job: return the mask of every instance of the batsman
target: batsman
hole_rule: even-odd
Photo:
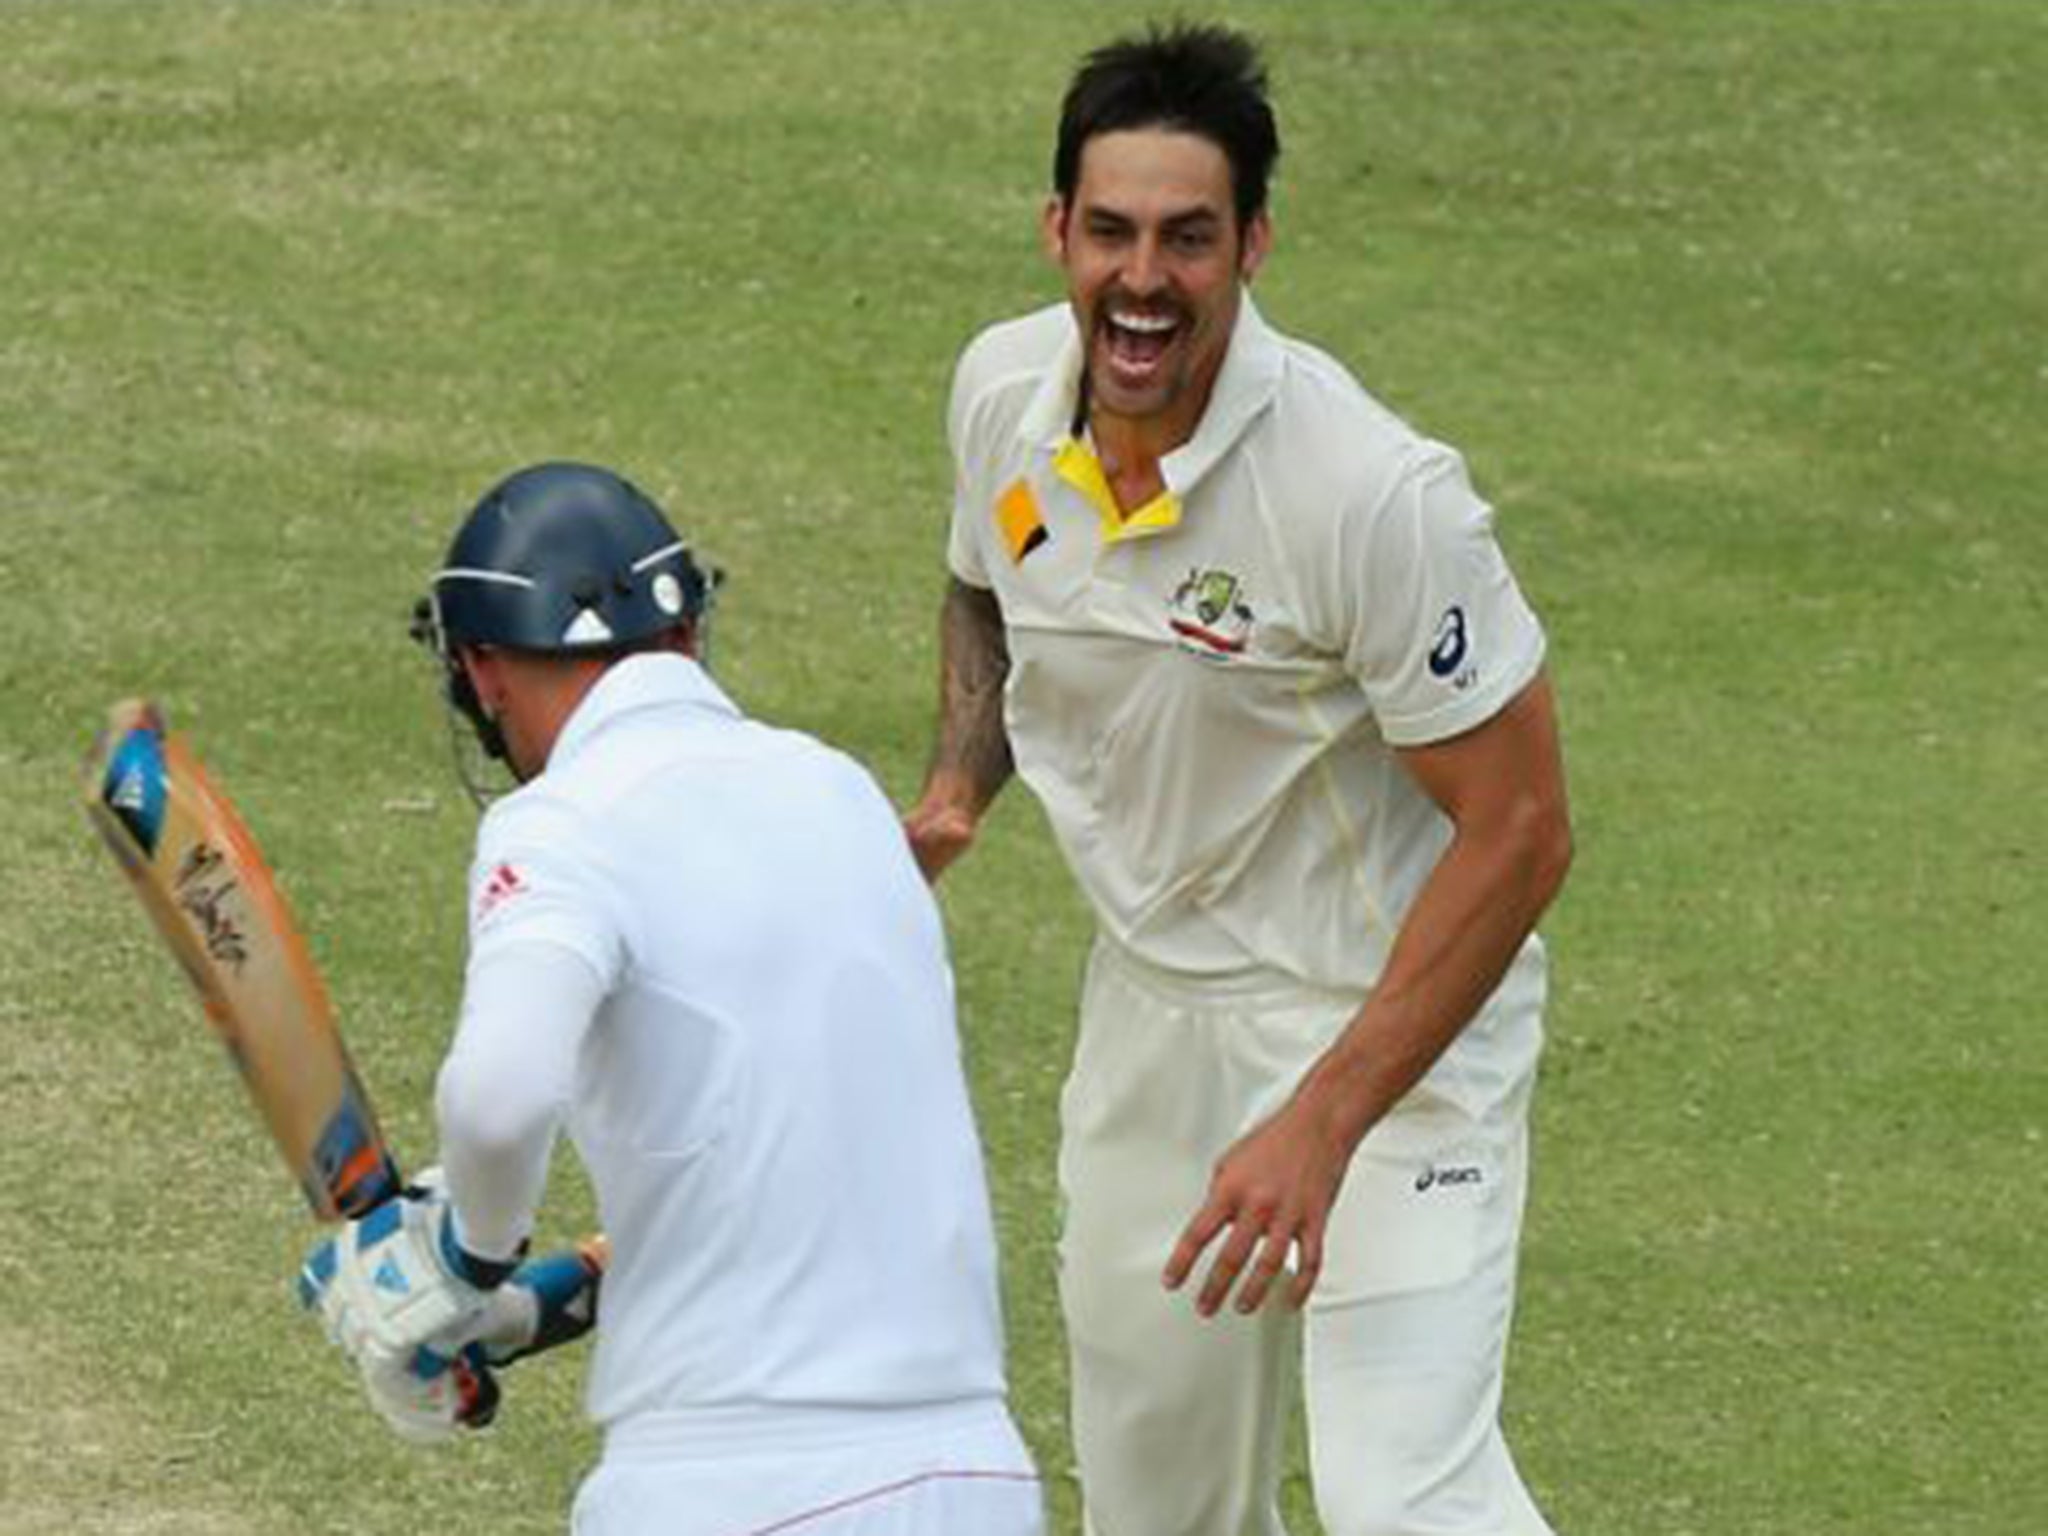
[[[594,465],[546,462],[489,489],[463,522],[418,614],[458,730],[514,780],[484,813],[470,879],[469,951],[459,1024],[436,1086],[443,1180],[381,1206],[313,1255],[308,1290],[375,1393],[490,1328],[494,1299],[523,1256],[563,1130],[589,1171],[609,1245],[587,1399],[605,1451],[575,1500],[578,1536],[717,1536],[800,1527],[819,1536],[1041,1536],[1039,1481],[1007,1408],[993,1223],[957,1038],[942,924],[887,799],[863,767],[817,740],[745,717],[701,664],[715,581],[649,496]]]
[[[961,854],[1012,772],[1034,791],[1096,918],[1073,1066],[1062,1097],[1060,1286],[1068,1333],[1077,1460],[1091,1536],[1277,1536],[1281,1435],[1297,1380],[1305,1391],[1316,1504],[1331,1536],[1547,1536],[1499,1428],[1546,974],[1534,926],[1564,879],[1571,843],[1544,641],[1458,455],[1373,400],[1333,358],[1269,325],[1250,294],[1275,240],[1267,188],[1280,144],[1258,53],[1241,33],[1190,25],[1119,40],[1085,59],[1063,102],[1042,231],[1066,300],[985,330],[957,364],[948,421],[955,471],[938,748],[906,830],[930,877]]]

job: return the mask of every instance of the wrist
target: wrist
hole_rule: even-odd
[[[1296,1090],[1295,1099],[1301,1112],[1335,1156],[1346,1162],[1385,1110],[1375,1102],[1369,1074],[1357,1069],[1334,1049],[1312,1065]]]
[[[958,768],[936,768],[928,774],[912,813],[914,817],[957,824],[969,830],[978,822],[991,797],[968,771]]]
[[[455,1209],[449,1204],[444,1210],[438,1236],[437,1255],[442,1265],[451,1276],[475,1290],[487,1292],[497,1289],[515,1272],[527,1253],[528,1241],[522,1240],[509,1258],[497,1259],[476,1253],[462,1244]]]

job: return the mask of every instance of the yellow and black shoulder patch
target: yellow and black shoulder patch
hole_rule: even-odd
[[[1026,478],[1019,478],[1006,489],[998,500],[995,509],[995,521],[1014,562],[1020,562],[1050,538],[1036,499]]]

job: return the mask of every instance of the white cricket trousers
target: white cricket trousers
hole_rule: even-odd
[[[1283,1433],[1297,1379],[1305,1395],[1315,1505],[1329,1536],[1551,1536],[1515,1468],[1498,1423],[1526,1180],[1526,1094],[1481,1121],[1419,1088],[1362,1142],[1330,1220],[1323,1273],[1303,1313],[1292,1312],[1275,1292],[1256,1316],[1198,1317],[1192,1303],[1217,1244],[1179,1293],[1164,1291],[1159,1277],[1181,1230],[1205,1197],[1213,1163],[1238,1136],[1272,1112],[1355,1010],[1356,1000],[1279,988],[1199,991],[1099,940],[1088,965],[1075,1061],[1062,1098],[1060,1284],[1070,1348],[1073,1430],[1089,1536],[1285,1536],[1277,1501]]]
[[[698,1411],[638,1416],[608,1431],[601,1462],[579,1489],[574,1507],[571,1536],[1045,1536],[1042,1490],[1028,1451],[1000,1401],[885,1410]]]

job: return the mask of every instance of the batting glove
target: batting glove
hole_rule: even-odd
[[[443,1374],[416,1369],[422,1348],[432,1357],[452,1361],[473,1338],[489,1308],[490,1294],[514,1271],[515,1263],[486,1261],[464,1251],[455,1240],[450,1206],[432,1170],[419,1183],[343,1227],[311,1251],[300,1274],[299,1291],[302,1305],[319,1314],[329,1337],[359,1366],[372,1389],[413,1390],[405,1378],[432,1384]]]
[[[420,1346],[402,1368],[363,1372],[366,1391],[374,1408],[400,1437],[415,1444],[441,1444],[462,1429],[481,1429],[493,1421],[502,1397],[494,1369],[579,1338],[593,1327],[604,1258],[601,1238],[586,1244],[524,1263],[504,1284],[488,1293],[485,1309],[475,1324],[472,1340],[453,1358],[429,1346]]]
[[[608,1252],[602,1237],[522,1263],[503,1285],[490,1293],[487,1309],[473,1331],[474,1350],[487,1364],[500,1367],[580,1338],[595,1325],[600,1283]]]
[[[499,1387],[478,1346],[471,1346],[453,1358],[423,1346],[400,1367],[365,1367],[360,1371],[366,1394],[373,1408],[399,1437],[416,1445],[442,1444],[463,1429],[481,1429],[493,1420],[500,1400]]]

